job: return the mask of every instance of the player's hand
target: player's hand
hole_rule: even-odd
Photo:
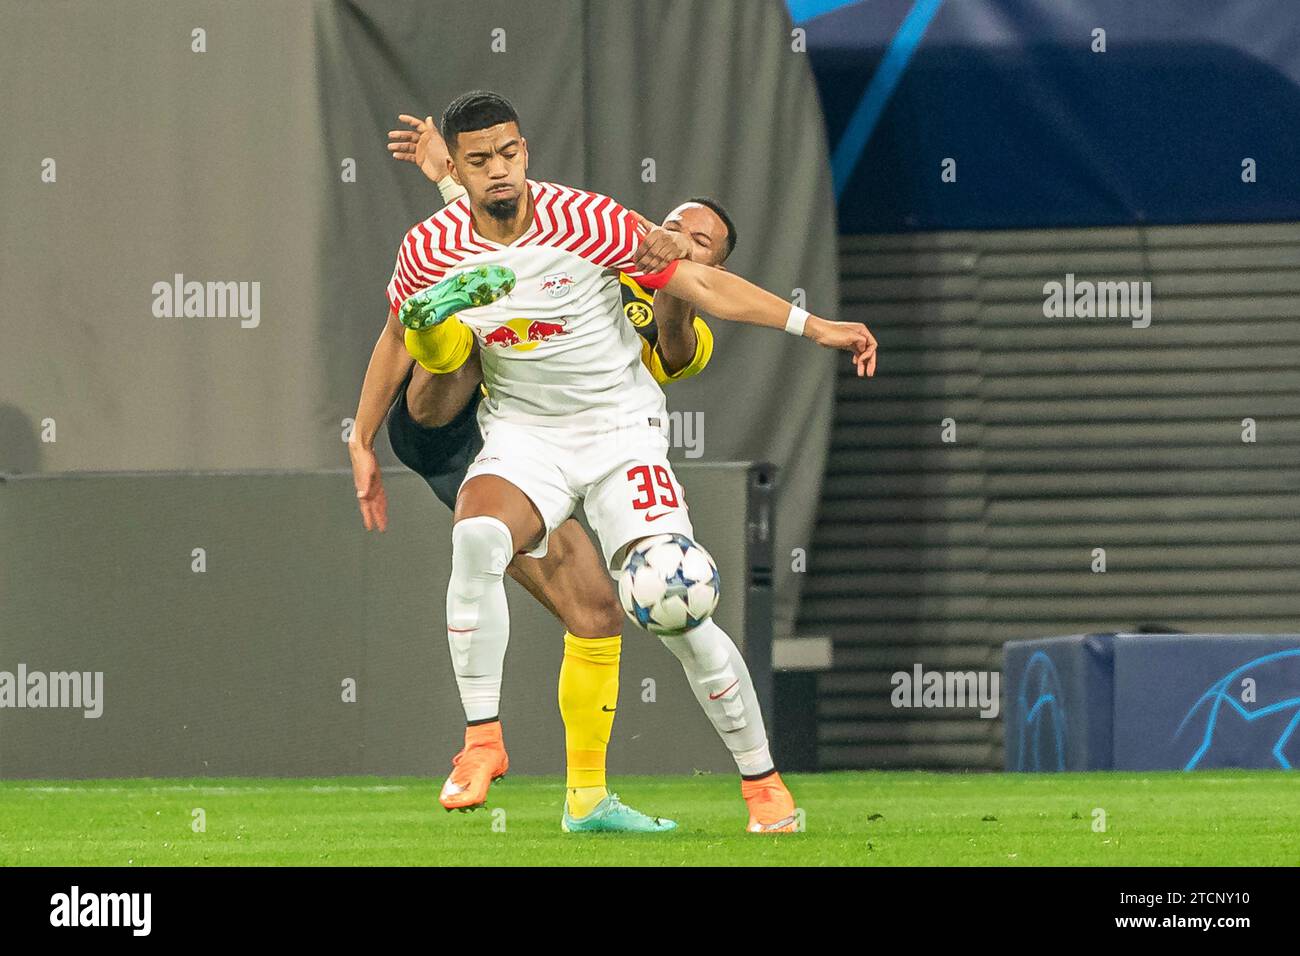
[[[842,349],[852,353],[858,376],[874,377],[876,365],[877,341],[864,324],[855,322],[830,321],[814,316],[809,316],[804,329],[805,335],[819,344],[829,348]]]
[[[688,258],[691,246],[689,238],[682,233],[668,230],[652,222],[640,214],[632,211],[647,233],[634,254],[633,259],[635,265],[641,272],[652,273],[660,272],[675,260]]]
[[[422,120],[407,114],[399,114],[399,120],[409,125],[411,129],[401,129],[389,131],[387,148],[395,159],[411,162],[417,165],[428,179],[436,183],[448,174],[449,151],[431,115]]]
[[[387,530],[387,502],[380,469],[373,449],[368,449],[355,442],[350,441],[348,445],[357,497],[364,524],[367,531],[377,528],[381,533]]]

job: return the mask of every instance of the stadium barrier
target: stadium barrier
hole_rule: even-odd
[[[1165,770],[1232,767],[1289,769],[1300,761],[1300,635],[1154,634],[1091,634],[1007,642],[1003,650],[1005,768],[1010,771]]]
[[[450,517],[417,476],[393,467],[385,476],[391,524],[384,535],[362,531],[349,472],[82,474],[0,477],[0,778],[407,774],[442,776],[462,740],[463,717],[446,646],[444,610],[449,564]],[[742,646],[770,713],[772,467],[763,465],[683,463],[677,469],[690,503],[697,536],[717,560],[724,588],[716,619]],[[677,660],[655,638],[628,623],[623,646],[619,709],[610,751],[612,773],[733,772],[733,763],[689,690]],[[565,747],[556,698],[564,628],[510,581],[511,634],[501,708],[513,773],[560,773]],[[4,702],[5,675],[30,693]]]

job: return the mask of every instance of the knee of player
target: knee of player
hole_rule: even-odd
[[[621,634],[625,619],[623,610],[616,597],[611,593],[606,600],[586,603],[566,614],[565,627],[573,634],[584,637],[605,637]]]
[[[501,576],[511,560],[513,552],[513,543],[510,529],[499,519],[485,514],[459,520],[453,525],[452,536],[453,578],[463,574]]]

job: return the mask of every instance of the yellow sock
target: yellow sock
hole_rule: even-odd
[[[452,372],[463,366],[470,356],[474,339],[471,330],[454,315],[439,324],[421,331],[406,329],[404,339],[407,351],[423,367],[436,374],[444,374]]]
[[[580,638],[565,632],[565,651],[559,679],[559,704],[566,731],[567,795],[569,813],[576,818],[586,816],[606,795],[606,754],[617,703],[621,635],[603,638]]]

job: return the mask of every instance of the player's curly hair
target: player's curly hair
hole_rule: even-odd
[[[484,129],[503,123],[512,122],[519,126],[519,117],[511,103],[498,93],[485,90],[473,90],[456,97],[444,110],[440,122],[440,133],[450,149],[455,147],[460,133]]]

